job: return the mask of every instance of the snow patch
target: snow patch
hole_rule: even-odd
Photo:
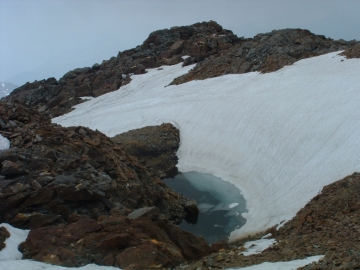
[[[319,255],[321,256],[314,256],[303,259],[296,260],[285,262],[277,262],[273,263],[265,262],[261,264],[251,266],[247,267],[231,268],[226,269],[229,270],[236,270],[240,269],[253,270],[293,270],[311,263],[319,261],[323,256],[324,255]]]
[[[0,261],[19,260],[22,258],[22,254],[18,249],[19,244],[25,241],[29,232],[29,230],[23,230],[15,228],[8,224],[4,223],[3,222],[0,226],[1,227],[5,227],[10,234],[10,237],[5,240],[5,248],[0,251]],[[0,269],[9,269],[7,268],[2,268],[0,265]]]
[[[85,100],[90,100],[94,98],[95,97],[89,96],[82,96],[84,97],[80,97],[80,99]]]
[[[2,150],[9,149],[10,145],[10,143],[8,139],[4,137],[0,134],[0,151]]]
[[[276,243],[275,239],[261,239],[257,240],[251,241],[245,243],[244,246],[246,249],[246,251],[242,252],[241,253],[245,256],[247,256],[260,253],[267,248]]]

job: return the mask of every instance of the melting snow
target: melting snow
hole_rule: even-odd
[[[238,75],[228,75],[201,81],[194,81],[176,86],[167,86],[173,79],[187,72],[192,66],[181,68],[181,64],[173,66],[164,66],[163,70],[151,69],[146,74],[134,76],[132,82],[119,90],[99,97],[76,106],[75,110],[52,121],[65,126],[84,125],[93,129],[97,129],[111,136],[136,128],[170,122],[180,128],[181,144],[178,152],[179,160],[178,169],[183,172],[194,171],[209,173],[233,184],[240,189],[246,200],[248,212],[242,215],[248,220],[245,226],[231,233],[230,240],[232,241],[263,230],[290,218],[325,186],[360,169],[360,111],[358,107],[360,100],[360,59],[347,59],[334,53],[302,60],[273,73],[262,74],[255,72]]]
[[[319,256],[314,256],[303,259],[285,262],[279,262],[271,263],[267,262],[253,266],[236,268],[230,268],[227,270],[235,270],[239,269],[252,270],[287,270],[296,269],[300,267],[304,266],[313,262],[316,262],[324,256],[321,255]]]
[[[18,251],[18,245],[26,240],[29,230],[25,230],[17,229],[8,224],[4,223],[3,222],[0,226],[1,227],[5,227],[10,234],[10,237],[5,240],[5,244],[6,244],[5,248],[0,251],[0,263],[3,261],[16,260],[20,260],[23,254]],[[6,268],[1,268],[0,266],[0,269],[8,269]]]

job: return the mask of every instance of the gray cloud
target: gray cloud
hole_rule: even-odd
[[[162,0],[105,1],[95,0],[59,0],[55,1],[41,0],[0,0],[0,81],[9,81],[20,85],[28,81],[39,80],[53,76],[59,78],[66,72],[74,68],[88,66],[116,55],[120,51],[134,47],[142,43],[152,31],[167,28],[178,25],[187,25],[202,21],[215,20],[224,27],[231,30],[239,36],[249,37],[275,29],[290,28],[305,28],[317,34],[322,34],[335,39],[360,39],[360,17],[357,13],[360,9],[360,1],[342,0],[333,1],[329,0],[316,1],[292,0],[258,0],[246,1],[224,0],[186,0],[182,1]]]

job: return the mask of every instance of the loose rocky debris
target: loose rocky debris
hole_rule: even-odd
[[[5,240],[6,242],[6,239],[10,237],[10,234],[5,227],[1,226],[3,227],[0,227],[0,251],[4,248],[6,247]]]
[[[245,39],[240,41],[235,45],[217,55],[213,55],[196,65],[189,73],[175,79],[171,84],[179,84],[194,80],[201,80],[228,74],[239,74],[256,71],[264,73],[276,71],[285,66],[290,65],[299,60],[332,52],[347,49],[359,44],[359,42],[355,41],[333,40],[321,35],[316,35],[307,30],[297,29],[285,29],[283,30],[275,30],[269,33],[259,34],[252,38]]]
[[[286,223],[277,231],[275,227],[271,228],[262,235],[271,233],[278,243],[270,247],[259,254],[247,256],[241,255],[244,250],[242,244],[246,239],[241,243],[234,244],[230,249],[223,249],[185,267],[179,267],[176,269],[185,269],[189,270],[202,269],[221,269],[231,267],[243,267],[266,262],[287,261],[304,258],[316,255],[326,255],[320,261],[301,268],[305,270],[316,269],[360,269],[360,173],[356,173],[323,188],[322,192],[311,200],[304,208],[300,210],[292,220]]]
[[[4,98],[7,101],[17,101],[23,103],[40,112],[49,114],[51,118],[62,115],[71,111],[73,106],[85,101],[79,97],[85,97],[89,96],[96,97],[112,91],[117,90],[131,81],[131,76],[145,73],[147,68],[155,68],[164,65],[173,65],[184,61],[182,56],[189,55],[183,64],[187,65],[201,61],[213,54],[217,54],[221,51],[232,47],[239,39],[231,31],[224,29],[214,21],[199,23],[188,26],[174,27],[167,29],[152,32],[142,45],[132,49],[121,52],[116,56],[104,61],[100,64],[95,64],[91,67],[80,68],[67,72],[58,82],[55,78],[27,83],[13,91],[9,96]]]
[[[356,45],[349,48],[344,51],[341,55],[347,56],[345,57],[349,59],[354,58],[360,58],[360,44],[356,44]]]

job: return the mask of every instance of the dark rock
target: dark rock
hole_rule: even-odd
[[[177,170],[176,166],[178,159],[173,153],[178,149],[180,140],[178,130],[170,124],[163,124],[156,127],[147,127],[130,131],[125,133],[119,134],[112,138],[112,140],[121,146],[129,154],[138,158],[142,165],[148,168],[153,168],[158,172],[158,176],[163,178],[166,177],[172,177],[177,174]]]
[[[13,176],[26,174],[28,173],[26,167],[23,163],[19,162],[14,162],[6,160],[2,162],[2,167],[1,174],[5,176]]]

